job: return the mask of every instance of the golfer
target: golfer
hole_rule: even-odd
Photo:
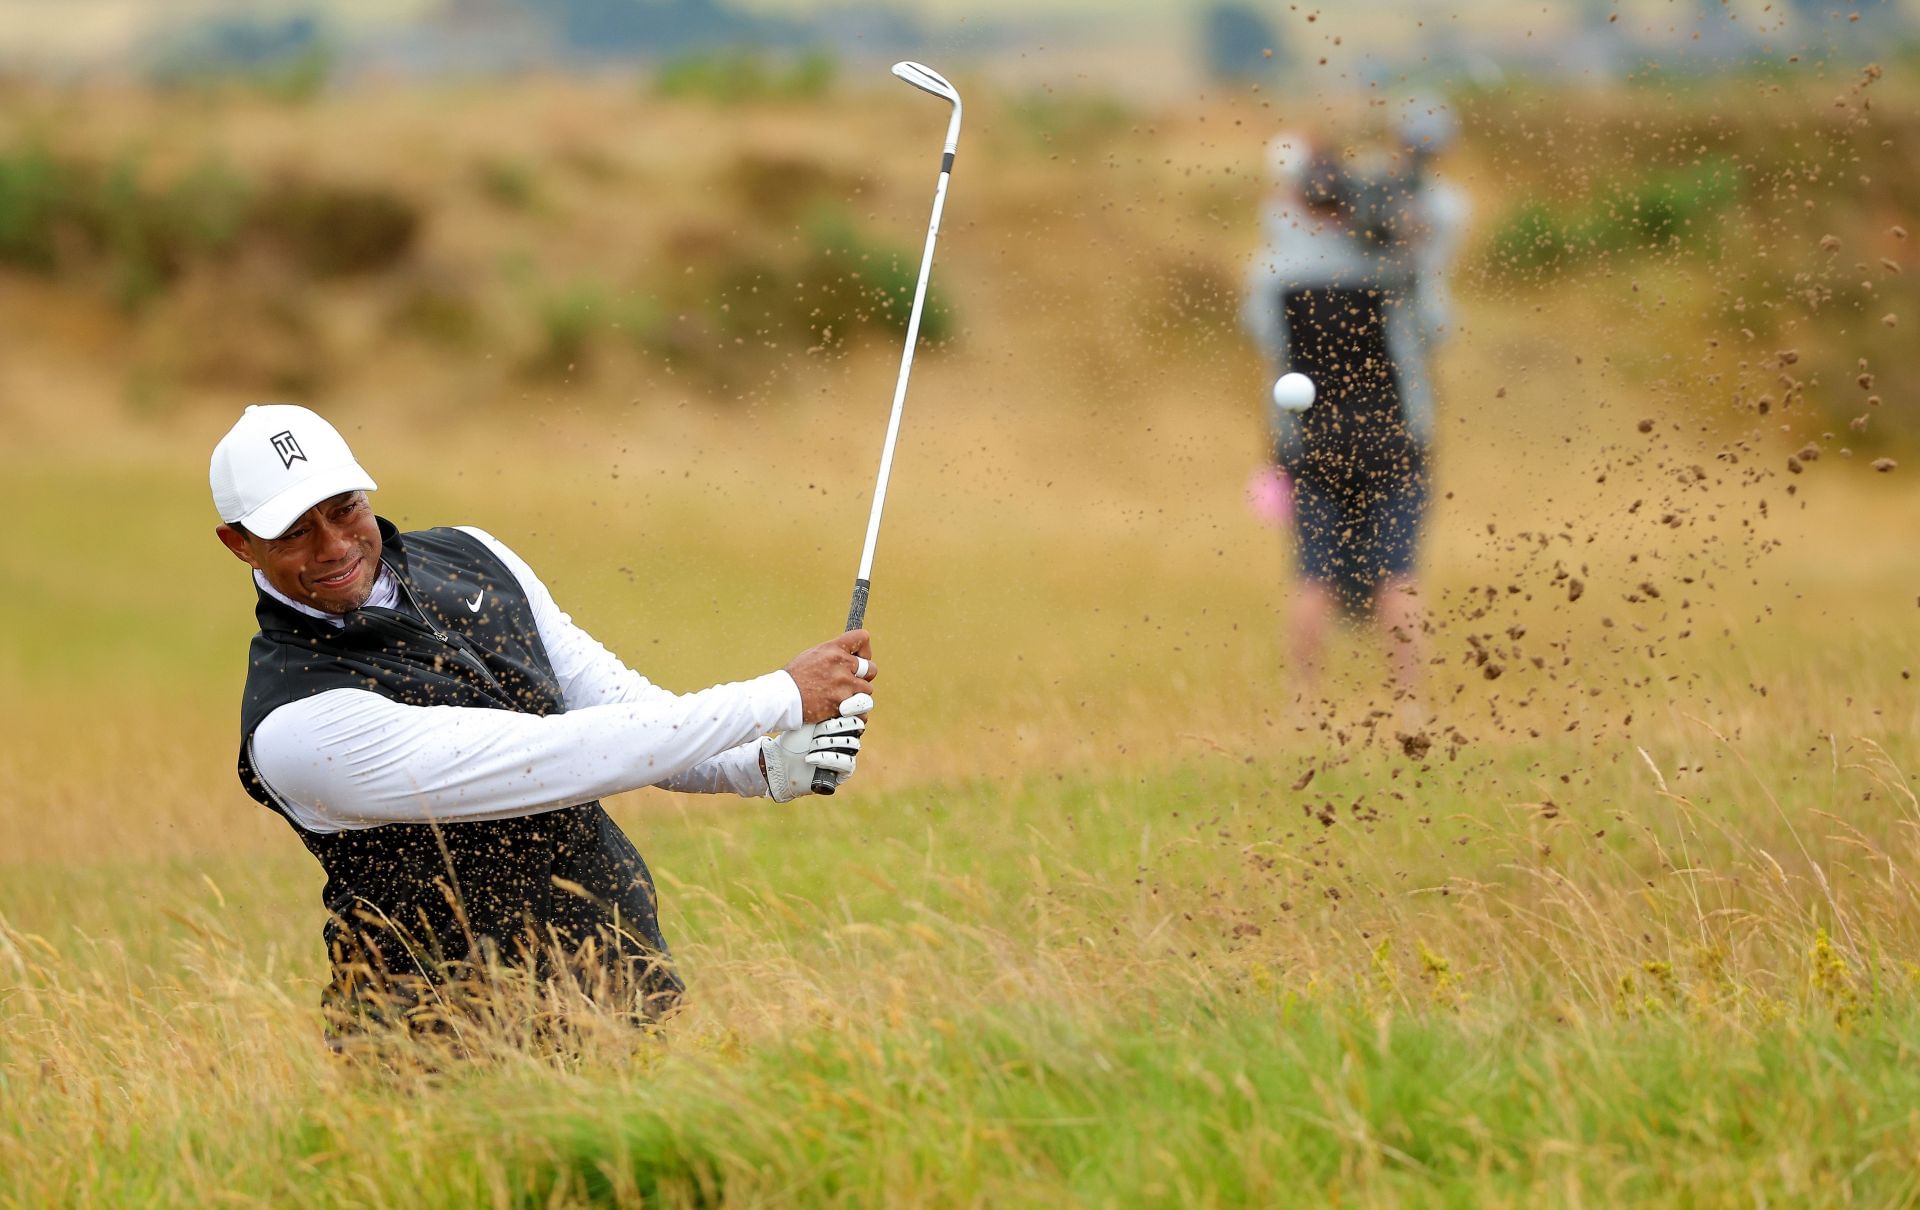
[[[1426,506],[1434,408],[1428,365],[1432,347],[1451,333],[1446,276],[1465,217],[1465,198],[1429,172],[1430,159],[1452,140],[1453,124],[1443,108],[1416,103],[1399,123],[1395,153],[1371,164],[1314,152],[1299,136],[1281,136],[1268,149],[1275,194],[1262,216],[1268,243],[1251,268],[1242,318],[1248,331],[1281,371],[1299,371],[1314,380],[1320,396],[1305,413],[1271,409],[1272,460],[1291,481],[1301,587],[1292,617],[1295,662],[1306,685],[1316,678],[1327,631],[1335,616],[1374,617],[1385,635],[1396,685],[1403,695],[1413,691],[1424,655],[1415,563]]]
[[[333,974],[324,1002],[336,1038],[373,1021],[432,1028],[459,986],[486,987],[489,972],[510,964],[545,979],[569,971],[596,998],[650,1021],[675,1005],[683,989],[658,922],[655,890],[643,858],[597,800],[644,786],[789,800],[810,793],[815,769],[852,774],[876,675],[867,632],[854,630],[801,653],[781,671],[684,695],[667,691],[629,668],[569,618],[526,562],[487,532],[465,526],[400,533],[368,503],[375,484],[331,424],[303,406],[250,406],[214,449],[210,477],[222,544],[251,569],[258,602],[241,713],[239,776],[248,794],[284,818],[325,870],[325,939]]]

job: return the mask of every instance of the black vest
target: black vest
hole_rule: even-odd
[[[363,608],[344,615],[345,627],[332,626],[260,593],[243,702],[239,773],[247,793],[286,818],[325,870],[326,940],[335,971],[329,1000],[366,999],[368,988],[421,979],[435,983],[480,961],[526,955],[538,971],[551,971],[550,957],[599,936],[591,952],[604,974],[637,962],[649,994],[678,994],[657,922],[654,887],[638,851],[597,803],[509,819],[441,824],[394,824],[323,834],[307,831],[286,815],[251,765],[253,731],[277,707],[334,689],[361,689],[412,706],[455,706],[551,714],[565,711],[563,697],[524,592],[511,571],[479,539],[443,527],[403,535],[382,518],[383,561],[401,586],[398,608]]]
[[[1413,466],[1415,442],[1404,423],[1398,373],[1385,340],[1388,307],[1405,305],[1395,288],[1371,285],[1317,287],[1284,291],[1280,302],[1288,331],[1288,368],[1306,374],[1315,383],[1318,399],[1299,419],[1305,457],[1296,472],[1328,485],[1347,484],[1377,476],[1403,473]]]

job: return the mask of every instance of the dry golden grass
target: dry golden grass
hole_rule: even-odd
[[[0,312],[34,337],[0,365],[0,633],[0,1121],[0,1204],[364,1204],[1234,1202],[1329,1202],[1912,1201],[1916,831],[1911,546],[1920,492],[1836,451],[1792,477],[1781,464],[1810,431],[1751,433],[1729,390],[1770,373],[1700,349],[1712,330],[1683,301],[1712,290],[1677,267],[1663,309],[1602,278],[1526,293],[1469,276],[1461,338],[1448,350],[1428,589],[1435,629],[1424,756],[1409,755],[1368,643],[1347,640],[1321,697],[1303,700],[1284,660],[1285,548],[1244,506],[1266,372],[1225,326],[1252,194],[1212,168],[1250,161],[1264,130],[1220,131],[1252,106],[1144,117],[1110,159],[1053,155],[987,102],[954,193],[936,274],[955,300],[960,335],[918,364],[870,615],[884,668],[870,754],[848,795],[792,808],[636,794],[617,808],[661,878],[668,929],[697,994],[662,1039],[641,1039],[586,1016],[575,1054],[522,1049],[510,1027],[450,1072],[381,1075],[336,1064],[317,1043],[318,869],[232,779],[233,715],[251,609],[243,575],[213,541],[201,467],[242,392],[185,390],[157,412],[120,403],[132,323],[44,286],[0,278]],[[893,369],[884,338],[829,358],[783,353],[741,397],[713,399],[620,349],[570,380],[521,377],[507,324],[470,358],[355,334],[324,398],[382,484],[378,505],[402,524],[478,523],[524,552],[579,619],[658,681],[683,689],[761,672],[833,629],[853,567]],[[537,83],[507,94],[373,93],[310,110],[149,111],[141,101],[70,101],[74,138],[108,148],[130,136],[389,177],[439,200],[425,259],[465,267],[522,246],[550,273],[633,274],[677,222],[743,222],[698,188],[745,147],[790,146],[863,175],[862,207],[911,238],[925,205],[924,113],[860,103],[838,117],[645,107],[628,91]],[[608,159],[618,186],[556,185],[548,218],[500,215],[461,190],[479,153]],[[329,287],[328,322],[368,327],[382,284]],[[1470,634],[1502,649],[1498,681],[1471,659]],[[1483,213],[1502,198],[1476,171]]]

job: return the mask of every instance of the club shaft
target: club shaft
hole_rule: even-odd
[[[939,228],[952,167],[959,123],[957,103],[943,155],[912,306],[858,572],[845,628],[850,631],[863,627],[870,589],[871,570],[916,346]],[[826,770],[815,770],[813,784],[815,794],[830,795],[836,791],[840,775]]]
[[[943,157],[911,310],[857,576],[856,609],[850,612],[849,629],[857,628],[854,612],[864,618],[865,586],[870,584],[872,567],[919,332],[944,203],[949,183],[952,153],[948,151]]]

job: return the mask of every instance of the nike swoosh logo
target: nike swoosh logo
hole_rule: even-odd
[[[472,599],[466,602],[467,607],[471,613],[478,613],[484,598],[484,589]]]

